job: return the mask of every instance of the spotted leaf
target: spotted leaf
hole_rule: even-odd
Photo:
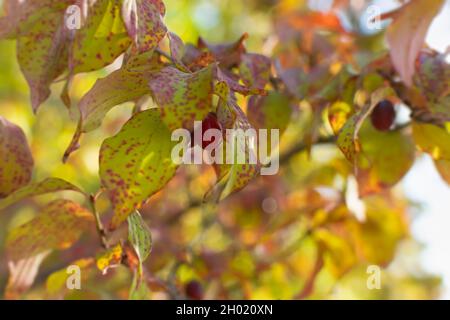
[[[105,140],[100,151],[100,175],[103,187],[107,190],[114,209],[114,214],[111,224],[111,228],[115,228],[129,216],[133,211],[137,209],[152,195],[164,187],[175,174],[177,167],[171,160],[171,151],[175,144],[171,140],[171,132],[161,120],[157,109],[151,109],[136,114],[126,123],[118,134]]]
[[[163,17],[165,14],[165,8],[164,3],[160,0],[124,0],[123,2],[122,13],[123,19],[129,35],[133,41],[139,53],[142,53],[146,51],[151,51],[157,47],[159,43],[164,37],[166,35],[167,29],[163,21]]]
[[[29,222],[22,225],[12,230],[9,234],[6,241],[6,250],[9,261],[17,261],[27,257],[34,256],[48,250],[57,249],[61,250],[69,248],[73,243],[77,241],[82,233],[88,229],[95,226],[92,213],[72,201],[60,199],[50,203],[43,208],[38,216]]]
[[[33,158],[25,136],[21,128],[13,124],[2,117],[0,117],[0,198],[4,197],[25,185],[30,181],[34,164]],[[6,200],[2,199],[0,203]]]
[[[5,208],[27,197],[31,197],[40,195],[48,193],[53,193],[58,191],[62,191],[69,190],[77,192],[84,194],[84,192],[80,189],[74,185],[64,180],[57,178],[49,178],[37,183],[33,183],[15,191],[5,198],[0,200],[0,210]]]
[[[50,84],[67,69],[68,51],[68,33],[64,23],[64,16],[65,8],[62,8],[58,11],[52,11],[41,17],[40,21],[34,25],[32,29],[25,35],[18,37],[17,42],[17,57],[20,68],[28,83],[30,90],[32,108],[36,112],[38,108],[50,95]]]
[[[155,100],[160,107],[162,119],[171,131],[180,128],[192,129],[195,120],[201,120],[205,118],[208,113],[212,111],[213,77],[213,65],[191,74],[183,72],[173,67],[167,67],[163,69],[158,73],[151,76],[149,84]]]
[[[128,48],[131,42],[124,25],[121,16],[119,1],[115,0],[98,0],[89,9],[87,18],[83,27],[76,32],[73,42],[72,52],[69,63],[71,70],[75,73],[91,71],[101,68],[111,63]]]

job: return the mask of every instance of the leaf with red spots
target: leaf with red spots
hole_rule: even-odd
[[[212,99],[213,89],[213,70],[215,66],[212,65],[192,74],[183,72],[173,67],[167,67],[163,69],[157,74],[152,75],[149,83],[153,96],[161,111],[161,117],[170,130],[174,130],[180,128],[192,129],[195,120],[203,120],[209,112],[213,111]]]
[[[270,80],[271,72],[271,60],[264,55],[247,53],[242,55],[242,59],[241,63],[239,67],[241,77],[244,83],[250,88],[263,89]]]
[[[115,0],[97,0],[89,9],[87,18],[85,24],[81,29],[76,31],[69,63],[69,65],[73,73],[87,72],[99,69],[111,63],[130,46],[131,40],[128,35],[122,20],[119,1]]]
[[[0,38],[14,38],[21,35],[25,35],[35,28],[37,24],[42,23],[42,17],[52,16],[56,12],[60,14],[66,10],[68,6],[74,2],[74,0],[62,0],[58,1],[50,0],[28,0],[24,1],[12,0],[3,1],[4,9],[6,16],[0,18]]]
[[[103,119],[109,110],[118,105],[127,102],[136,100],[150,93],[147,79],[149,74],[160,70],[163,66],[158,54],[152,52],[148,52],[143,54],[137,55],[126,56],[122,68],[113,72],[104,78],[97,80],[95,84],[83,97],[79,103],[81,117],[71,142],[64,154],[63,161],[67,160],[71,153],[78,149],[79,145],[79,140],[82,134],[93,130],[99,127]]]
[[[17,56],[20,68],[26,79],[30,88],[31,102],[33,110],[35,113],[38,108],[50,95],[50,86],[55,79],[59,76],[67,69],[68,49],[68,32],[64,24],[64,17],[65,7],[58,11],[53,11],[41,17],[38,23],[33,26],[26,35],[17,38]]]
[[[41,195],[48,193],[52,193],[60,191],[69,191],[67,190],[78,192],[84,195],[86,194],[83,191],[74,185],[64,180],[57,178],[49,178],[37,183],[33,183],[15,191],[5,198],[0,200],[0,210],[1,210],[27,197],[31,197]]]
[[[60,199],[52,202],[45,206],[37,216],[32,220],[16,228],[11,230],[7,237],[6,244],[6,251],[9,260],[16,262],[22,259],[33,256],[51,250],[61,250],[69,248],[73,243],[77,241],[82,233],[88,229],[95,226],[93,215],[92,213],[78,204],[68,200]]]
[[[409,86],[413,85],[413,78],[415,71],[415,61],[424,43],[427,32],[430,25],[434,18],[439,12],[445,1],[443,0],[417,0],[409,2],[394,15],[394,21],[389,27],[387,33],[387,40],[389,44],[391,57],[394,66],[405,84]]]
[[[34,164],[33,158],[25,136],[21,128],[8,121],[2,117],[0,117],[0,198],[4,197],[25,185],[30,181]]]
[[[356,155],[361,151],[361,148],[358,136],[359,131],[364,121],[369,115],[378,103],[384,99],[395,95],[392,89],[383,87],[373,92],[370,103],[365,105],[362,110],[350,117],[339,132],[337,140],[337,144],[347,159],[354,164]]]
[[[165,8],[164,3],[160,0],[123,0],[122,15],[129,35],[134,42],[138,52],[142,53],[146,51],[151,51],[155,49],[166,34],[167,29],[163,21],[163,18],[165,14]]]
[[[141,72],[134,72],[128,71],[125,67],[115,71],[106,77],[98,80],[93,87],[81,100],[79,104],[82,122],[82,132],[92,131],[100,126],[103,119],[108,111],[114,107],[120,104],[137,99],[150,92],[145,75]]]
[[[127,217],[152,195],[164,187],[175,174],[177,167],[172,161],[171,156],[172,148],[176,145],[171,140],[171,132],[161,120],[158,109],[151,109],[136,114],[124,125],[119,133],[113,137],[106,139],[102,145],[100,152],[100,175],[103,187],[107,190],[114,209],[114,215],[110,227],[114,229],[127,219]]]
[[[224,124],[224,129],[234,129],[225,134],[225,143],[222,143],[223,151],[222,155],[223,159],[223,164],[215,164],[215,168],[218,181],[216,185],[207,194],[207,196],[220,189],[220,199],[224,199],[229,195],[242,189],[258,174],[260,166],[254,149],[249,148],[251,137],[239,135],[241,133],[250,133],[245,130],[254,130],[244,113],[236,103],[234,96],[231,93],[226,101],[221,100],[218,109],[218,118],[219,122]],[[232,135],[236,132],[236,136]],[[232,147],[227,148],[227,145]]]

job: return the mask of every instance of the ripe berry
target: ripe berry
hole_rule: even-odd
[[[210,129],[216,129],[220,131],[222,131],[222,127],[218,121],[216,114],[211,112],[205,118],[202,122],[202,148],[204,149],[212,143],[215,142],[215,137],[211,137],[211,141],[206,141],[204,138],[205,132]],[[195,133],[193,132],[192,131],[191,138],[191,145],[195,145],[194,136],[195,138]]]
[[[379,102],[374,109],[371,114],[371,120],[372,124],[377,130],[382,131],[387,131],[391,128],[396,116],[395,110],[393,104],[388,100],[384,100]]]
[[[188,298],[195,300],[202,300],[203,298],[203,290],[202,286],[198,281],[194,280],[192,280],[186,285],[185,289],[185,293]]]

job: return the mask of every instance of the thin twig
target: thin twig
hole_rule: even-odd
[[[100,238],[101,244],[105,249],[109,249],[109,245],[107,240],[106,233],[100,218],[98,211],[97,211],[95,203],[99,193],[95,193],[97,194],[90,195],[89,198],[91,207],[95,220],[96,224],[96,228]]]

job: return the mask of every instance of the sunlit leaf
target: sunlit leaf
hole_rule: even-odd
[[[121,18],[119,1],[113,0],[98,0],[89,8],[87,20],[82,28],[76,32],[73,42],[72,52],[69,63],[73,73],[85,72],[99,69],[111,63],[131,45],[131,39],[129,38]]]
[[[329,107],[328,112],[328,118],[330,125],[333,130],[333,131],[337,135],[347,121],[350,116],[352,112],[352,109],[350,105],[344,102],[340,101],[334,103]]]
[[[356,248],[368,263],[382,266],[386,266],[393,259],[400,241],[407,236],[407,222],[406,218],[403,214],[404,209],[401,204],[397,204],[387,201],[381,197],[370,197],[365,200],[366,208],[366,219],[362,222],[355,221],[351,226],[355,239]]]
[[[378,103],[382,100],[392,95],[394,95],[392,89],[388,88],[381,88],[372,93],[370,104],[366,104],[362,110],[350,117],[342,128],[338,135],[337,142],[338,146],[346,157],[351,163],[354,163],[356,155],[361,151],[361,148],[358,136],[359,131],[364,121],[369,115]]]
[[[0,198],[4,197],[25,185],[30,181],[34,164],[33,158],[25,136],[21,128],[10,122],[2,117],[0,117]],[[1,207],[1,203],[6,200],[0,200],[0,209]]]
[[[110,268],[114,268],[120,265],[121,265],[123,258],[124,255],[122,246],[120,243],[107,250],[96,257],[96,265],[99,270],[104,274],[108,273],[107,272]]]
[[[118,105],[141,97],[151,92],[148,88],[147,81],[144,74],[140,72],[131,72],[123,68],[115,71],[106,77],[98,80],[93,87],[81,100],[79,104],[82,120],[82,131],[87,132],[95,129],[99,127],[104,117],[109,110]]]
[[[107,190],[114,209],[114,216],[111,223],[111,228],[115,228],[122,222],[136,209],[153,194],[160,190],[175,174],[177,167],[171,160],[171,152],[175,144],[171,140],[171,132],[161,120],[157,109],[152,109],[135,114],[124,126],[119,133],[113,137],[107,139],[103,142],[100,152],[100,175],[103,187]]]
[[[446,129],[430,124],[426,124],[415,122],[412,124],[413,130],[413,136],[417,146],[421,151],[428,153],[436,160],[442,159],[446,160],[450,160],[450,133]]]

